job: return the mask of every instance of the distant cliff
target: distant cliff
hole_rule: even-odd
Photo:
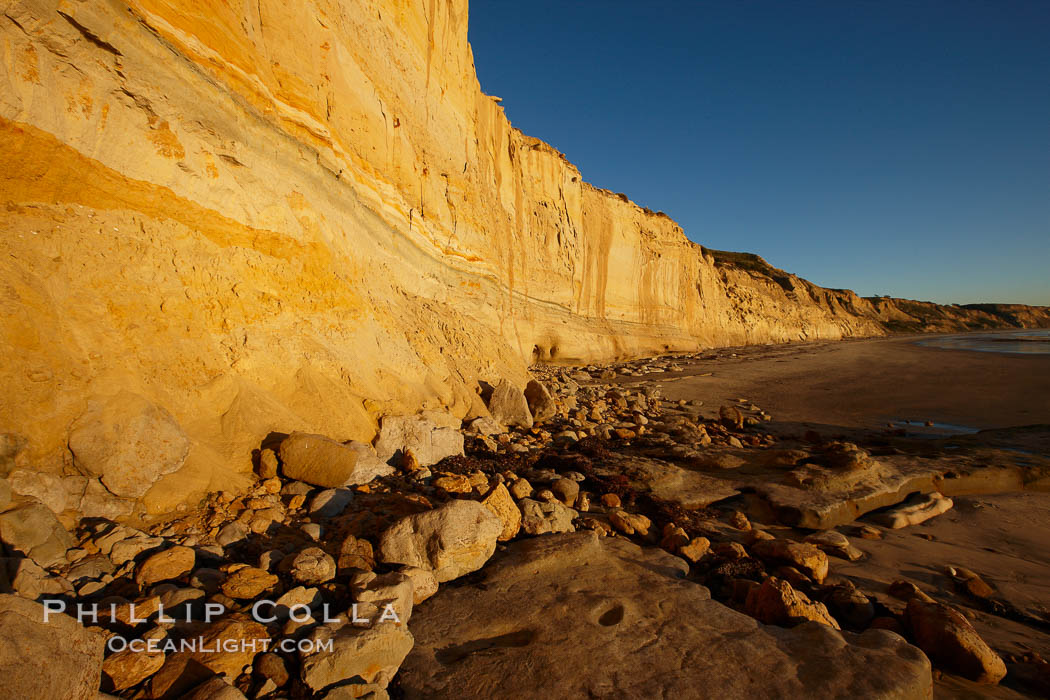
[[[957,332],[1017,328],[1050,328],[1050,307],[1039,307],[1016,304],[988,304],[942,305],[926,302],[887,297],[872,297],[860,298],[848,290],[831,290],[815,286],[807,281],[772,266],[758,255],[714,250],[703,248],[704,254],[713,258],[717,267],[749,273],[755,279],[768,280],[790,293],[800,290],[817,302],[828,293],[849,304],[849,313],[873,321],[884,333],[923,332]]]
[[[271,431],[312,430],[343,439],[370,439],[379,415],[445,407],[460,416],[478,412],[477,379],[522,378],[530,361],[581,362],[708,346],[881,334],[890,331],[1050,324],[1045,309],[940,307],[824,289],[765,265],[760,258],[707,251],[688,240],[673,220],[592,185],[555,149],[512,128],[497,100],[481,93],[467,39],[467,0],[271,0],[234,4],[179,0],[7,0],[0,23],[4,62],[0,95],[0,341],[5,399],[0,406],[0,431],[17,437],[19,463],[53,474],[78,472],[67,443],[73,422],[126,391],[169,413],[190,441],[188,457],[142,498],[155,511],[191,495],[235,485],[248,468],[247,451]]]

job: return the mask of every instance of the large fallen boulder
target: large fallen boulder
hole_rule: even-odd
[[[464,451],[464,441],[462,433],[448,422],[444,424],[439,422],[439,416],[432,413],[413,416],[386,416],[381,419],[379,432],[375,442],[375,450],[378,458],[385,462],[398,455],[410,450],[419,466],[424,467],[432,465],[450,456],[462,455]]]
[[[134,393],[123,391],[111,397],[89,401],[87,410],[71,426],[68,442],[74,465],[86,477],[98,477],[108,490],[118,496],[134,499],[143,496],[160,477],[178,470],[183,464],[190,448],[190,440],[169,412]]]
[[[98,696],[103,658],[104,638],[101,634],[83,627],[73,617],[45,609],[44,605],[11,595],[0,595],[0,678],[0,697],[24,700],[51,700],[56,697],[71,700],[95,700]]]
[[[515,542],[484,570],[479,582],[443,588],[412,621],[416,645],[400,669],[400,687],[406,698],[516,697],[705,697],[716,698],[785,697],[855,698],[860,697],[929,698],[932,693],[931,665],[923,653],[893,633],[876,629],[857,636],[808,621],[790,629],[767,626],[711,600],[706,588],[684,579],[687,563],[658,549],[644,549],[619,538],[601,538],[589,532],[551,536]],[[510,669],[528,669],[527,678]]]
[[[527,400],[523,391],[508,380],[504,379],[492,390],[488,400],[488,408],[493,418],[502,424],[508,426],[519,426],[526,429],[533,427],[533,417]]]
[[[533,417],[534,421],[544,421],[552,417],[556,414],[557,410],[554,400],[550,392],[544,384],[532,378],[528,383],[523,393],[526,399],[528,407]]]
[[[381,562],[412,566],[432,571],[438,582],[448,581],[481,568],[494,552],[497,540],[504,528],[503,521],[484,505],[475,501],[455,499],[435,509],[402,518],[382,534],[379,545]]]
[[[313,485],[331,488],[347,485],[368,483],[377,477],[392,473],[394,469],[376,460],[373,464],[362,458],[357,447],[340,443],[321,435],[297,432],[282,440],[280,447],[280,456],[284,474],[287,478],[305,482]]]

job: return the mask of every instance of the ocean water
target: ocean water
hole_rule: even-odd
[[[1050,354],[1050,330],[1026,330],[991,333],[977,333],[935,337],[918,341],[918,345],[947,349],[1010,354],[1032,354],[1039,355]]]

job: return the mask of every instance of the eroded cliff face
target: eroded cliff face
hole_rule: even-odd
[[[371,439],[379,415],[445,407],[460,417],[478,412],[477,379],[522,378],[529,361],[586,361],[715,345],[881,334],[887,319],[909,314],[893,305],[726,263],[687,240],[675,222],[587,184],[562,154],[512,128],[496,100],[481,93],[468,41],[466,0],[266,0],[232,4],[197,0],[5,0],[0,21],[3,67],[0,77],[0,344],[3,352],[0,432],[13,433],[4,461],[54,474],[83,472],[67,447],[71,425],[125,391],[169,412],[190,439],[184,466],[161,477],[141,501],[154,512],[205,492],[244,483],[250,449],[271,431],[310,430],[341,439]]]

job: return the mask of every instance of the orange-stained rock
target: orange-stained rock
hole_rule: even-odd
[[[503,525],[503,529],[498,537],[498,541],[507,541],[513,539],[521,529],[522,515],[520,510],[504,484],[500,483],[489,494],[482,503],[500,519]]]
[[[818,583],[824,582],[829,570],[829,561],[827,555],[813,544],[796,542],[780,539],[772,540],[756,540],[751,547],[752,553],[759,558],[770,562],[784,564],[795,567],[809,576]]]
[[[769,577],[761,585],[748,593],[745,606],[747,613],[764,623],[788,626],[811,620],[840,630],[839,625],[822,603],[812,601],[803,593],[794,589],[788,582],[774,577]]]
[[[141,587],[145,588],[159,582],[178,578],[191,571],[196,560],[196,554],[192,548],[181,546],[175,546],[149,556],[138,568],[136,572],[136,581]]]

